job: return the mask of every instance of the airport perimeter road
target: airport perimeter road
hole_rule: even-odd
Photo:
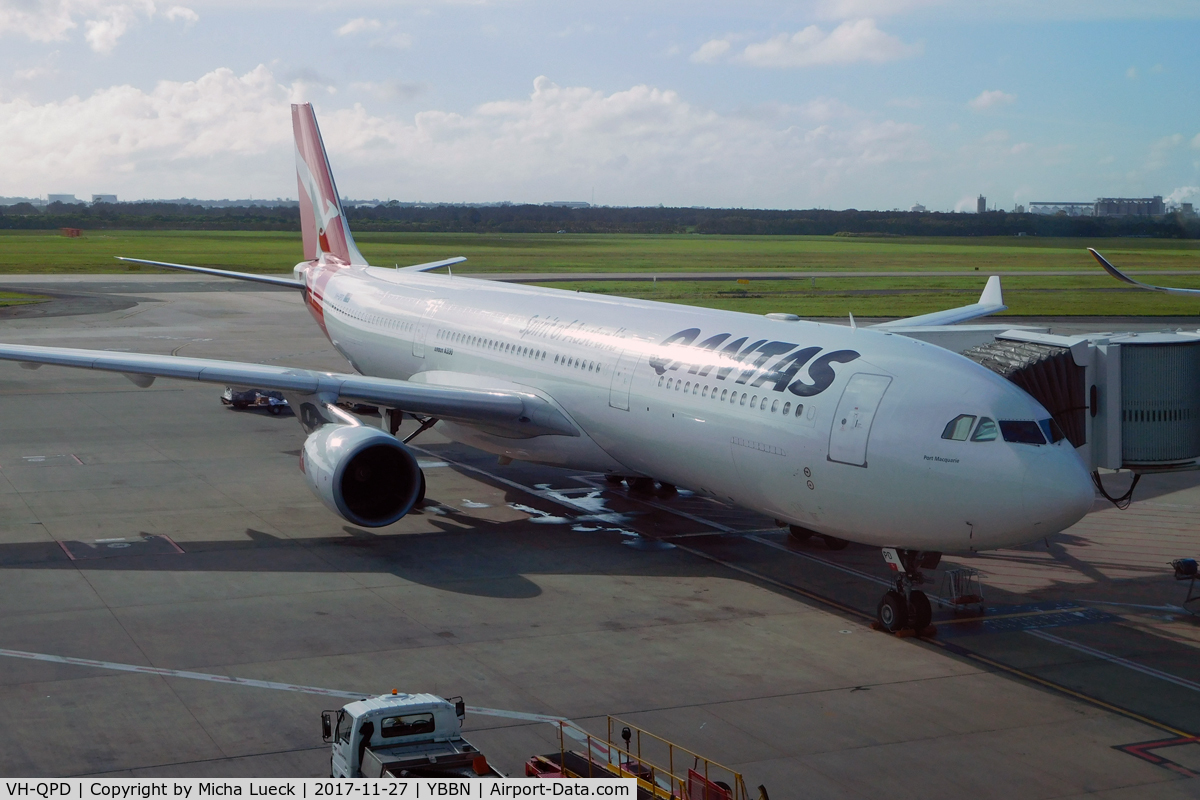
[[[595,476],[496,460],[430,433],[416,440],[429,483],[428,505],[390,528],[367,532],[336,519],[310,494],[295,464],[304,436],[293,418],[224,409],[217,387],[161,380],[140,390],[118,375],[0,363],[0,649],[107,662],[85,665],[0,655],[0,773],[9,776],[327,776],[318,714],[342,700],[263,686],[241,686],[167,672],[121,671],[128,665],[357,692],[421,691],[463,696],[470,705],[566,716],[601,734],[612,713],[743,771],[749,786],[766,785],[774,798],[1179,798],[1199,796],[1200,627],[1177,608],[1183,596],[1161,561],[1199,553],[1200,476],[1152,480],[1129,511],[1098,510],[1070,531],[1025,549],[976,557],[992,609],[984,621],[939,616],[939,635],[930,641],[903,640],[872,631],[866,624],[887,576],[877,551],[855,546],[839,553],[792,543],[765,519],[683,494],[636,496]],[[348,369],[291,292],[139,275],[136,280],[54,281],[56,292],[99,299],[87,314],[0,319],[0,341],[240,359],[332,370]],[[471,714],[469,735],[505,773],[521,774],[524,759],[559,747],[548,725]]]

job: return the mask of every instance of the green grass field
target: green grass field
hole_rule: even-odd
[[[663,275],[679,271],[798,270],[849,272],[929,272],[929,277],[871,277],[817,278],[815,286],[809,281],[754,280],[741,286],[735,280],[695,282],[599,282],[557,283],[556,287],[752,312],[787,311],[806,316],[903,316],[974,302],[989,272],[1081,270],[1094,274],[1082,276],[1009,276],[1003,281],[1011,315],[1191,315],[1200,313],[1200,300],[1129,290],[1104,274],[1084,250],[1093,245],[1123,268],[1179,271],[1180,275],[1151,277],[1150,281],[1200,288],[1200,241],[1131,239],[1087,240],[1023,238],[895,238],[508,234],[504,235],[365,233],[357,237],[360,248],[371,262],[383,266],[411,264],[464,254],[469,260],[455,272],[634,272]],[[118,255],[260,272],[285,273],[302,257],[298,233],[146,231],[86,231],[80,239],[70,239],[53,232],[0,231],[0,273],[83,273],[126,272],[136,268],[113,260]],[[979,276],[957,277],[938,273],[977,270]]]

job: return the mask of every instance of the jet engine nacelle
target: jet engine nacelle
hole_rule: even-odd
[[[392,524],[407,514],[417,501],[422,483],[422,473],[413,454],[391,435],[377,428],[362,426],[327,424],[312,433],[305,442],[301,458],[301,467],[311,488],[329,509],[351,523],[365,527],[380,527]]]

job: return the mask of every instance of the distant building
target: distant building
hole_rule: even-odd
[[[1067,201],[1036,201],[1030,203],[1028,209],[1030,214],[1041,215],[1052,215],[1061,214],[1067,216],[1095,216],[1096,203],[1090,203]]]
[[[90,197],[93,204],[98,203],[107,203],[116,204],[118,201],[117,195],[113,194],[94,194]]]
[[[913,213],[925,213],[927,210],[927,208],[921,204],[917,203],[909,210]]]
[[[47,201],[49,203],[78,204],[82,202],[73,194],[49,194]]]
[[[981,214],[986,212],[986,196],[980,195],[977,200],[977,213]]]
[[[1128,216],[1163,216],[1166,212],[1165,205],[1161,196],[1155,196],[1151,198],[1098,198],[1095,203],[1095,216],[1115,217]]]
[[[551,201],[543,204],[543,205],[552,207],[571,208],[576,209],[589,208],[592,204],[582,201]]]
[[[1182,216],[1191,218],[1197,216],[1192,203],[1182,203],[1180,207],[1180,212]]]
[[[1014,209],[1014,213],[1019,214],[1025,214],[1025,205],[1017,204]]]

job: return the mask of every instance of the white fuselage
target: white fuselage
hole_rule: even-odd
[[[1040,404],[1013,384],[956,353],[898,334],[826,324],[400,270],[331,267],[305,262],[295,272],[306,282],[308,304],[336,348],[365,375],[475,388],[521,388],[554,403],[578,428],[582,435],[511,438],[461,425],[441,423],[447,436],[501,455],[553,465],[654,478],[728,501],[824,534],[865,544],[952,552],[995,548],[1035,540],[1072,525],[1092,507],[1092,486],[1081,460],[1067,441],[1040,445],[941,438],[948,422],[960,415],[1036,423],[1050,416]]]

